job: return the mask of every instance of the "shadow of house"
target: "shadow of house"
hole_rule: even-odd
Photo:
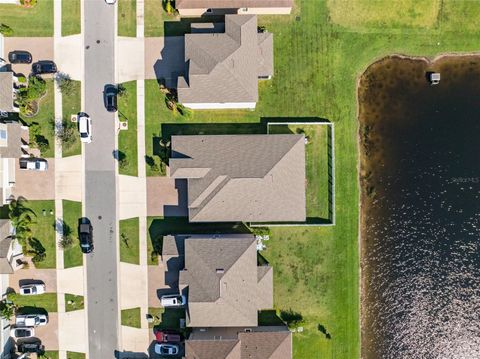
[[[178,194],[178,205],[173,206],[171,205],[164,205],[164,217],[188,217],[188,212],[187,181],[180,179],[175,179],[175,188]]]
[[[159,84],[163,85],[169,88],[176,88],[177,86],[178,77],[184,75],[186,66],[184,59],[184,39],[180,36],[166,36],[164,39],[164,45],[161,54],[161,58],[156,61],[154,65],[154,70],[156,78]]]

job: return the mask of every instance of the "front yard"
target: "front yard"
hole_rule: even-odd
[[[73,245],[69,248],[63,250],[64,262],[64,268],[69,268],[83,265],[83,255],[81,251],[80,246],[78,235],[78,221],[82,214],[82,206],[81,202],[72,201],[66,200],[62,200],[63,208],[63,231],[64,235],[70,235],[73,239]]]
[[[61,2],[62,4],[62,36],[74,35],[75,34],[80,34],[81,30],[80,16],[81,14],[81,7],[80,0],[65,0]]]
[[[136,0],[118,0],[118,36],[123,36],[136,37]]]
[[[120,261],[133,264],[139,264],[140,259],[139,246],[139,218],[137,217],[118,221],[119,225],[120,253]]]
[[[81,146],[80,137],[76,123],[71,123],[71,116],[77,114],[81,109],[81,85],[80,81],[72,80],[72,88],[70,93],[66,94],[62,94],[62,106],[63,122],[67,125],[71,127],[73,134],[71,141],[67,143],[64,142],[62,145],[62,156],[64,157],[76,155],[81,155]]]
[[[137,94],[136,81],[132,81],[121,84],[125,89],[122,95],[118,97],[118,107],[119,121],[128,121],[128,130],[120,130],[118,137],[118,145],[119,151],[118,155],[119,163],[119,173],[125,175],[138,176],[138,163],[137,140]]]
[[[0,4],[0,22],[12,28],[13,32],[11,36],[20,37],[46,37],[53,36],[53,0],[39,0],[37,5],[31,8],[26,8],[18,5],[6,4]],[[76,0],[68,0],[72,2]]]
[[[19,313],[26,314],[37,313],[40,311],[44,310],[48,312],[57,312],[57,293],[46,293],[38,295],[30,296],[26,296],[12,293],[8,295],[8,299],[15,303],[19,308]]]
[[[28,201],[25,206],[29,208],[36,214],[33,224],[31,224],[32,236],[32,241],[27,246],[27,251],[30,251],[29,255],[33,256],[41,252],[45,252],[45,259],[35,264],[35,268],[56,268],[56,248],[55,225],[55,202],[52,200],[37,200],[33,201]]]

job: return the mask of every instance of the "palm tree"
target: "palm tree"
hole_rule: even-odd
[[[15,229],[15,233],[12,238],[19,240],[17,241],[23,246],[25,246],[28,240],[32,238],[32,232],[30,227],[33,222],[36,215],[34,211],[23,204],[28,201],[24,197],[20,197],[17,199],[13,199],[9,204],[9,217],[11,221],[12,225]]]

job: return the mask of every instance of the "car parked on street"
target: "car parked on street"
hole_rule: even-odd
[[[18,351],[22,353],[36,353],[42,355],[43,355],[45,351],[45,347],[42,344],[41,340],[37,339],[36,340],[22,341],[22,342],[18,344]]]
[[[88,253],[92,252],[94,248],[93,243],[93,227],[92,227],[90,222],[89,221],[84,219],[83,221],[84,222],[79,225],[79,235],[80,245],[82,252],[87,254]]]
[[[182,295],[177,294],[173,294],[171,295],[163,295],[161,298],[161,305],[164,307],[178,307],[182,306],[186,304],[186,297]]]
[[[20,294],[23,295],[37,295],[45,293],[45,284],[28,284],[20,286]]]
[[[48,163],[46,159],[31,157],[27,158],[21,158],[19,161],[21,171],[22,170],[44,171],[48,170]]]
[[[172,331],[168,331],[164,330],[163,331],[159,331],[155,332],[155,335],[157,342],[162,343],[172,342],[174,343],[181,342],[181,335],[178,333]]]
[[[17,315],[15,319],[15,323],[17,327],[30,327],[43,326],[47,324],[48,322],[48,316],[44,314],[29,314],[27,315]]]
[[[78,120],[78,127],[80,135],[80,138],[81,142],[86,143],[91,143],[92,139],[92,129],[91,120],[87,113],[81,112],[77,114]]]
[[[158,344],[159,343],[155,344],[154,349],[155,353],[160,355],[167,356],[171,356],[178,355],[179,351],[179,346],[175,344],[164,344],[166,343]]]
[[[32,61],[32,56],[28,51],[18,50],[14,50],[16,51],[9,52],[8,57],[9,62],[12,64],[30,64]]]
[[[35,334],[34,328],[27,328],[24,327],[20,328],[15,328],[11,329],[11,336],[15,338],[16,339],[25,338],[29,338],[34,336]]]
[[[57,68],[56,64],[52,61],[48,60],[42,60],[32,64],[32,72],[34,75],[47,74],[53,74],[57,72]]]
[[[109,84],[104,87],[104,100],[107,111],[112,112],[116,112],[117,110],[117,87],[113,85]]]

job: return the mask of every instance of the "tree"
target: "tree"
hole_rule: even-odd
[[[74,84],[71,78],[68,74],[63,73],[59,73],[55,78],[58,86],[62,94],[68,96],[72,94],[74,90]]]
[[[11,318],[15,313],[17,307],[14,303],[6,299],[3,299],[0,303],[0,317],[8,321],[11,319]]]
[[[9,204],[9,218],[11,221],[12,225],[15,229],[15,235],[13,236],[23,247],[32,237],[32,232],[30,226],[33,223],[36,216],[35,212],[29,208],[24,205],[27,201],[24,197],[20,197],[12,200]]]

